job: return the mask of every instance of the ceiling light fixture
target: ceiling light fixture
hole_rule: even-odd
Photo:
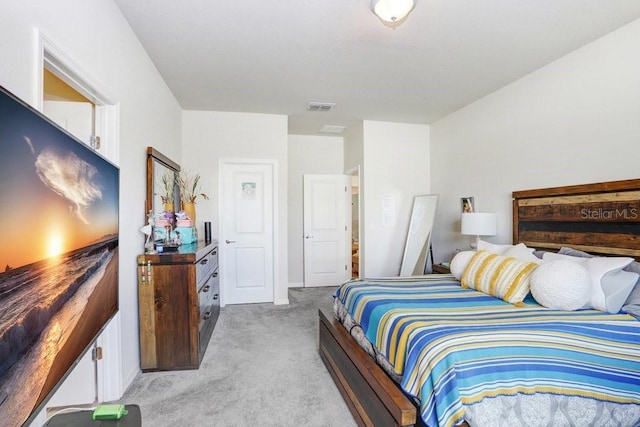
[[[415,0],[371,0],[371,10],[382,20],[386,22],[393,23],[401,20],[409,14],[415,5]]]

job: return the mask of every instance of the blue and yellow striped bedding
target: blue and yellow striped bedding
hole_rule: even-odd
[[[366,336],[389,361],[397,374],[402,376],[401,387],[409,394],[419,399],[422,418],[428,426],[451,426],[464,421],[464,407],[494,396],[541,393],[582,397],[624,404],[640,404],[640,322],[627,314],[612,314],[591,310],[568,312],[550,310],[540,306],[529,296],[520,308],[475,290],[462,288],[455,279],[443,280],[437,276],[425,276],[418,279],[375,279],[346,282],[337,291],[335,297],[340,300],[354,320],[361,325]]]

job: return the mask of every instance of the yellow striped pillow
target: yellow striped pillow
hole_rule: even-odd
[[[511,257],[506,257],[480,250],[470,260],[461,278],[461,283],[463,287],[475,289],[484,293],[500,298],[509,303],[519,305],[529,292],[531,274],[538,265],[536,263],[521,261]]]

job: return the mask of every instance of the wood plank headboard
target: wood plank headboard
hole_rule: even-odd
[[[556,250],[563,246],[568,246],[591,253],[631,256],[640,261],[640,179],[627,180],[583,185],[579,185],[513,192],[513,243],[521,242],[531,247]]]

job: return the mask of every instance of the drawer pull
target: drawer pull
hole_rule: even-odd
[[[199,263],[202,265],[203,265],[207,264],[208,260],[209,259],[204,258],[206,259],[204,259]]]
[[[208,311],[204,313],[203,318],[205,320],[209,319],[210,318],[212,314],[211,311]]]
[[[214,300],[217,300],[219,296],[218,294],[214,294],[213,297]]]
[[[210,285],[206,285],[202,290],[202,292],[208,292],[210,289]]]
[[[218,271],[217,271],[213,273],[213,277],[216,278],[214,277],[218,277]]]

